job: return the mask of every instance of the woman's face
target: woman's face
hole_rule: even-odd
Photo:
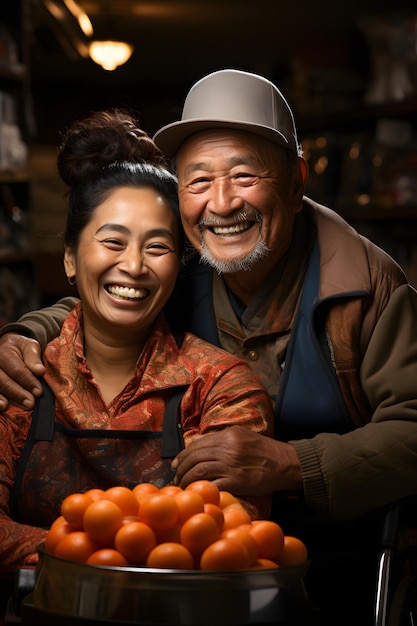
[[[65,254],[65,268],[68,276],[75,276],[80,297],[83,303],[84,324],[87,329],[88,324],[111,333],[117,333],[118,329],[142,333],[148,331],[172,292],[179,268],[179,251],[175,216],[166,199],[153,189],[124,187],[113,191],[102,204],[97,207],[90,221],[83,230],[76,250],[67,248]]]

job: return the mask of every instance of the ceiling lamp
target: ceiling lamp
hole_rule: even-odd
[[[133,53],[133,46],[125,42],[110,40],[106,40],[104,41],[94,41],[89,44],[89,54],[92,60],[104,69],[108,71],[112,71],[127,62]]]

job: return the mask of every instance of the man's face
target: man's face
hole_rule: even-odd
[[[203,258],[220,273],[228,274],[251,270],[263,259],[268,259],[268,265],[277,263],[288,248],[291,240],[295,214],[301,210],[303,184],[302,175],[296,166],[296,176],[291,176],[285,164],[284,151],[270,141],[246,132],[215,129],[196,133],[181,146],[176,163],[179,182],[180,209],[186,235],[191,244],[199,251]]]

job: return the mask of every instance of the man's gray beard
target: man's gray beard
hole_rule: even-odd
[[[270,250],[263,241],[259,241],[254,250],[245,257],[241,259],[224,261],[219,260],[213,257],[206,246],[203,238],[201,238],[200,245],[201,243],[200,258],[201,262],[210,265],[219,275],[224,274],[232,274],[240,272],[247,272],[252,270],[252,269],[258,262],[269,254]]]

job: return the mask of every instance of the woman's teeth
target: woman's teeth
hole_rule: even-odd
[[[116,286],[108,286],[108,292],[115,296],[125,299],[135,299],[135,300],[144,298],[147,294],[147,290],[141,289],[135,289],[126,287]]]

